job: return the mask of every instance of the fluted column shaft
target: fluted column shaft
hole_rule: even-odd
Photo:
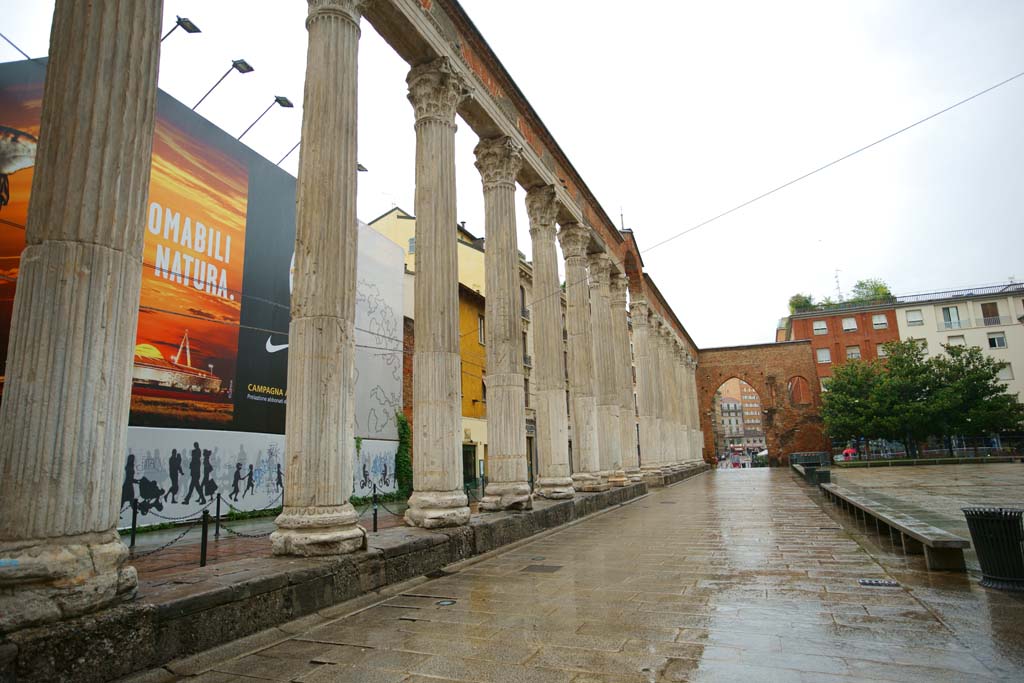
[[[289,404],[286,419],[286,448],[285,505],[270,540],[275,555],[327,555],[354,551],[362,546],[363,531],[356,525],[358,515],[348,500],[351,494],[354,453],[354,334],[357,234],[356,222],[357,64],[361,2],[353,0],[309,0],[307,54],[302,139],[297,186],[295,261],[289,332],[288,393]]]
[[[696,370],[697,362],[689,355],[687,364],[688,374],[688,379],[692,400],[690,405],[691,407],[690,424],[691,430],[691,441],[693,445],[691,449],[691,457],[695,460],[701,460],[703,456],[703,437],[700,420],[699,399],[699,394],[696,379]]]
[[[568,459],[568,422],[565,403],[565,363],[563,352],[561,309],[561,290],[558,276],[555,223],[558,209],[553,186],[544,186],[529,190],[526,198],[532,244],[534,286],[534,299],[531,316],[534,329],[534,357],[533,378],[536,388],[536,417],[538,464],[538,474],[535,484],[536,492],[545,498],[556,499],[573,498],[574,491]]]
[[[461,385],[459,343],[455,160],[454,156],[455,110],[468,93],[464,82],[446,58],[413,67],[408,76],[409,96],[416,114],[416,186],[415,197],[416,230],[414,326],[415,344],[413,359],[413,402],[414,426],[413,491],[405,517],[407,523],[428,528],[459,525],[468,522],[470,513],[462,484],[461,439]]]
[[[677,342],[674,333],[671,328],[667,328],[664,348],[666,368],[666,377],[670,391],[669,395],[668,416],[672,437],[669,464],[675,468],[682,461],[682,430],[681,413],[682,387],[678,381],[677,366],[678,362],[676,350]]]
[[[609,256],[603,252],[589,257],[591,280],[591,311],[593,358],[593,371],[596,381],[598,450],[601,474],[612,486],[623,486],[628,483],[622,465],[620,426],[620,397],[617,389],[616,352],[612,328],[610,285],[610,276],[613,269]]]
[[[678,461],[682,463],[690,460],[690,442],[687,416],[689,409],[690,399],[687,378],[685,372],[685,356],[681,342],[677,338],[674,348],[674,365],[675,377],[679,400],[679,405],[677,416],[679,439],[679,452]]]
[[[623,469],[630,481],[641,481],[637,451],[636,414],[633,395],[632,364],[630,349],[630,336],[626,308],[628,281],[625,273],[615,272],[610,281],[610,296],[613,349],[615,364],[616,388],[620,409],[619,432],[620,451]]]
[[[532,505],[526,450],[525,394],[521,334],[522,328],[519,267],[515,217],[515,177],[522,163],[522,150],[509,137],[482,139],[475,149],[476,163],[483,182],[487,246],[485,254],[486,292],[485,308],[487,382],[488,392],[488,481],[480,510],[529,509]]]
[[[587,249],[590,239],[589,229],[578,223],[564,224],[558,235],[566,265],[566,288],[567,302],[566,323],[568,342],[570,393],[574,429],[573,456],[574,471],[572,477],[576,491],[595,491],[608,489],[609,485],[599,476],[600,466],[597,445],[596,402],[594,391],[591,312],[590,307],[587,262]]]
[[[640,293],[633,293],[631,300],[631,317],[633,329],[633,345],[637,375],[637,406],[639,415],[641,472],[653,472],[659,470],[658,459],[659,446],[657,423],[656,362],[654,358],[653,338],[654,334],[651,323],[648,304]]]
[[[660,471],[668,461],[670,435],[665,417],[666,396],[667,392],[664,377],[664,364],[662,354],[663,336],[662,331],[663,325],[659,317],[654,316],[650,328],[649,343],[653,381],[652,388],[652,393],[654,401],[654,422],[653,431],[656,436],[656,449],[655,458],[652,462],[653,469]]]
[[[135,594],[136,572],[126,564],[127,550],[116,532],[125,463],[132,362],[140,291],[144,216],[151,168],[162,2],[58,0],[55,6],[31,199],[11,324],[3,402],[0,411],[0,621],[0,631],[81,614]]]

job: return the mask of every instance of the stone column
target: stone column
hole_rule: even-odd
[[[135,569],[125,564],[129,555],[117,532],[125,458],[133,356],[140,291],[144,230],[154,128],[162,2],[58,0],[55,6],[43,98],[39,145],[11,325],[0,431],[0,632],[80,615],[134,595],[137,580]]]
[[[357,236],[356,215],[356,174],[357,60],[361,3],[357,0],[309,0],[307,57],[302,138],[297,188],[295,263],[289,333],[288,385],[289,389],[286,434],[285,504],[271,539],[273,554],[311,556],[350,552],[361,548],[364,532],[357,524],[358,514],[348,500],[352,490],[354,451],[354,334]]]
[[[598,253],[589,257],[591,279],[590,285],[593,361],[593,372],[596,382],[598,450],[601,476],[607,479],[610,485],[618,487],[624,486],[629,482],[623,470],[620,446],[620,400],[616,368],[616,349],[613,335],[610,296],[610,273],[614,268],[607,253]]]
[[[658,442],[656,374],[653,345],[653,332],[647,301],[640,292],[633,292],[631,298],[631,318],[633,329],[633,344],[637,374],[637,401],[639,414],[641,473],[654,474],[660,470],[658,453],[660,446]]]
[[[678,425],[680,450],[679,455],[680,465],[690,460],[690,453],[691,449],[690,442],[689,417],[688,417],[690,401],[684,346],[677,337],[674,347],[674,367],[679,395]]]
[[[561,290],[558,276],[555,223],[558,210],[554,186],[542,186],[528,191],[526,198],[532,244],[534,283],[534,300],[532,314],[534,329],[534,359],[533,376],[536,387],[537,404],[536,409],[538,465],[538,477],[535,484],[537,494],[548,499],[566,499],[575,496],[568,460],[568,422],[565,397],[565,361],[563,355],[561,308]]]
[[[671,366],[668,352],[669,336],[670,332],[667,323],[659,317],[656,338],[658,383],[660,392],[659,403],[659,433],[661,441],[661,454],[660,465],[662,473],[666,474],[670,472],[675,459],[675,435],[673,427],[673,395]]]
[[[485,307],[489,467],[488,481],[480,510],[530,509],[532,505],[526,450],[525,402],[519,264],[515,217],[515,179],[522,162],[522,149],[508,137],[482,139],[475,149],[476,165],[481,174],[484,192],[486,248],[485,254],[486,292]]]
[[[613,354],[615,360],[616,388],[620,409],[619,440],[623,469],[630,482],[638,482],[642,480],[637,453],[636,414],[634,403],[629,325],[626,310],[628,279],[624,273],[616,271],[612,276],[610,283],[610,300],[612,321]]]
[[[673,469],[679,469],[683,460],[684,448],[684,439],[682,417],[683,387],[679,381],[679,370],[678,340],[673,330],[669,326],[667,333],[665,350],[667,358],[667,378],[669,383],[671,395],[670,410],[670,421],[672,433],[672,456],[670,462]]]
[[[597,445],[596,400],[594,393],[594,372],[591,337],[592,333],[587,264],[587,250],[590,239],[589,229],[578,223],[564,224],[558,235],[566,265],[566,283],[567,305],[566,323],[568,342],[570,393],[572,408],[574,444],[573,449],[574,470],[572,477],[575,490],[586,492],[608,490],[609,484],[599,475],[600,467]]]
[[[687,359],[688,381],[692,399],[691,404],[690,424],[691,428],[691,442],[693,445],[691,449],[691,455],[694,460],[702,460],[703,456],[703,434],[701,429],[699,403],[699,394],[696,379],[696,374],[697,360],[692,356],[687,353]]]
[[[413,67],[408,75],[409,97],[416,114],[416,177],[415,208],[416,220],[415,346],[413,361],[414,456],[413,460],[414,488],[405,517],[407,524],[430,528],[467,524],[471,513],[462,484],[461,427],[461,393],[456,225],[456,195],[454,145],[456,108],[468,93],[465,83],[445,57]]]

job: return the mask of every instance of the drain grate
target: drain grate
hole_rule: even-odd
[[[558,571],[563,568],[562,566],[550,565],[529,565],[520,570],[524,572],[541,573],[552,573]]]
[[[882,587],[898,587],[901,585],[898,581],[886,579],[859,579],[858,581],[861,586]]]

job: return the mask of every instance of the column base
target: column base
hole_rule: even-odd
[[[358,514],[352,505],[347,502],[339,506],[286,507],[275,521],[277,529],[270,535],[272,554],[310,557],[336,555],[351,553],[364,547],[365,531],[357,524]]]
[[[638,483],[642,482],[643,478],[642,472],[640,468],[636,467],[632,468],[628,468],[624,471],[627,477],[631,483]]]
[[[556,477],[554,478],[544,478],[538,479],[535,483],[535,494],[547,499],[556,500],[573,498],[575,494],[574,483],[571,477]]]
[[[623,470],[615,470],[610,472],[609,473],[607,479],[609,484],[613,487],[624,487],[629,484],[629,480]]]
[[[480,511],[493,512],[507,510],[527,510],[532,509],[532,497],[529,482],[492,482],[487,484],[484,496],[480,502]]]
[[[585,473],[581,472],[572,474],[575,490],[579,492],[600,492],[609,490],[611,486],[597,474],[593,473]]]
[[[30,539],[0,543],[0,623],[0,633],[43,624],[82,615],[133,598],[137,587],[136,568],[126,565],[130,553],[115,530],[106,532],[44,539]]]
[[[405,521],[407,525],[420,527],[429,529],[460,526],[468,523],[471,515],[466,494],[458,489],[449,491],[415,491],[409,499],[409,506],[405,514]]]

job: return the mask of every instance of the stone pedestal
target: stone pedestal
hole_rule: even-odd
[[[532,243],[534,285],[534,301],[532,309],[532,323],[534,327],[534,356],[533,378],[536,388],[536,408],[538,471],[535,488],[537,494],[548,499],[565,499],[574,497],[573,482],[571,478],[568,457],[568,421],[565,402],[565,364],[562,349],[561,290],[558,276],[555,223],[558,209],[553,186],[544,186],[528,190],[526,200]]]
[[[456,195],[454,145],[456,108],[468,93],[466,85],[445,57],[414,67],[408,75],[409,97],[416,113],[416,184],[415,199],[416,229],[415,348],[413,356],[413,410],[415,418],[413,433],[413,491],[405,517],[407,524],[430,528],[467,524],[471,513],[462,486],[461,377],[460,373],[456,223]]]
[[[486,289],[485,311],[486,319],[486,354],[488,401],[489,477],[479,509],[486,511],[532,508],[532,500],[526,454],[525,390],[521,337],[522,323],[519,266],[515,218],[515,178],[522,161],[522,150],[509,137],[482,139],[474,151],[484,188],[486,248],[485,255]]]
[[[622,467],[620,447],[620,398],[617,389],[616,363],[610,299],[610,276],[614,267],[606,253],[596,253],[589,258],[591,292],[590,290],[593,355],[593,371],[596,381],[598,450],[599,454],[600,474],[610,485],[618,487],[625,486],[628,482]]]
[[[615,360],[616,390],[620,408],[620,422],[619,426],[620,452],[623,470],[631,482],[638,482],[642,480],[637,451],[636,406],[634,402],[632,363],[629,328],[626,309],[628,279],[624,273],[614,272],[610,281],[613,351]]]
[[[570,391],[574,424],[573,432],[574,438],[573,451],[574,469],[572,480],[577,491],[596,491],[609,489],[607,481],[601,477],[597,446],[596,399],[594,393],[591,316],[587,266],[587,250],[590,240],[589,228],[577,223],[564,224],[558,235],[566,265],[567,326]]]
[[[76,616],[133,596],[137,577],[116,529],[124,488],[133,488],[134,471],[126,447],[133,356],[140,290],[145,214],[151,168],[162,2],[137,2],[57,0],[54,14],[31,199],[12,318],[0,426],[0,632]]]
[[[270,538],[274,555],[320,556],[351,552],[362,547],[365,532],[357,525],[358,514],[348,500],[352,490],[355,441],[354,426],[354,378],[357,227],[356,223],[357,59],[360,30],[360,0],[309,0],[307,57],[301,154],[297,184],[295,263],[289,333],[288,385],[289,390],[286,426],[284,507]]]

